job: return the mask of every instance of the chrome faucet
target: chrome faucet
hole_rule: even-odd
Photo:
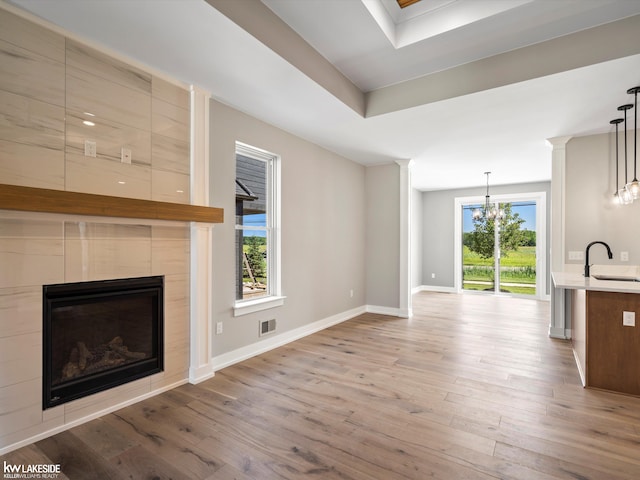
[[[601,241],[595,241],[588,244],[586,248],[585,259],[584,276],[589,278],[590,274],[589,253],[590,247],[596,244],[601,244],[605,246],[607,250],[608,258],[610,259],[614,258],[612,252],[609,246],[605,242]]]

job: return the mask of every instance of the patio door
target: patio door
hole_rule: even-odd
[[[544,269],[546,258],[540,258],[543,251],[540,244],[544,244],[544,238],[540,238],[541,208],[544,203],[536,196],[525,198],[496,198],[495,205],[498,211],[502,212],[501,218],[493,219],[484,214],[474,219],[474,211],[482,211],[484,206],[477,199],[457,202],[460,214],[460,225],[458,238],[459,246],[457,268],[459,273],[458,289],[464,291],[470,291],[528,296],[543,296],[546,292],[538,290],[545,284],[539,276]]]

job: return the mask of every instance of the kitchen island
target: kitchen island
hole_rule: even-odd
[[[640,396],[640,329],[630,320],[632,316],[640,318],[640,282],[608,280],[599,280],[592,277],[586,278],[580,273],[558,272],[552,274],[555,289],[565,289],[570,308],[571,336],[573,349],[584,387],[597,388],[631,395]]]

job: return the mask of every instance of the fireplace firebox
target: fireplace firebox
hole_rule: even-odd
[[[43,286],[43,410],[147,376],[163,371],[164,353],[163,349],[164,309],[164,276],[147,277],[49,285]]]

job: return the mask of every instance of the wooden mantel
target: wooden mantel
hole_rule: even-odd
[[[211,223],[223,223],[223,209],[219,208],[119,197],[19,186],[14,185],[0,184],[0,209],[64,214],[128,218]]]

